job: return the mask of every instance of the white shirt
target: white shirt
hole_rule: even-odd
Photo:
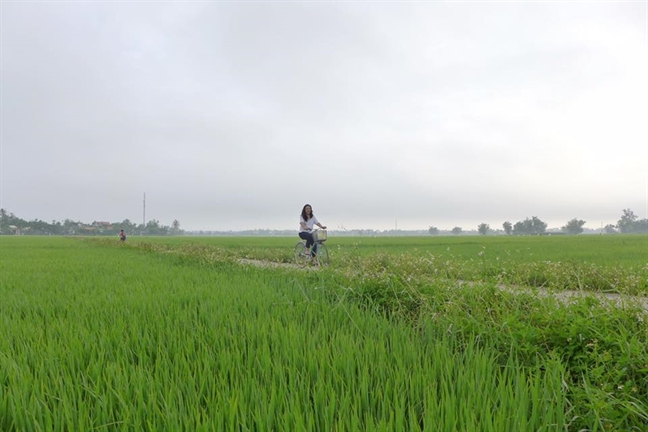
[[[306,221],[300,214],[300,231],[298,232],[308,232],[313,230],[314,225],[319,223],[316,217],[312,216],[309,220]],[[302,229],[301,223],[305,223],[307,227],[307,229],[306,230]]]

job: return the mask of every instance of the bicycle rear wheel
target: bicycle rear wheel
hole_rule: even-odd
[[[304,242],[298,242],[295,246],[294,250],[295,264],[302,265],[307,264],[310,260],[310,255],[307,251],[307,249]]]
[[[329,264],[329,255],[328,250],[325,244],[323,243],[319,243],[317,249],[317,255],[316,253],[317,261],[319,266],[328,266]]]

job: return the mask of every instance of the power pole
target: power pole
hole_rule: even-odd
[[[146,223],[146,219],[145,215],[146,211],[146,195],[144,191],[143,200],[143,226],[145,229]]]

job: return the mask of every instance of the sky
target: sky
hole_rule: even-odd
[[[307,202],[328,229],[476,229],[481,222],[496,228],[535,216],[557,229],[574,218],[586,221],[585,229],[617,222],[627,207],[640,218],[648,218],[648,2],[456,2],[324,1],[312,2],[2,1],[0,8],[0,207],[24,219],[92,221],[155,220],[167,226],[177,219],[184,230],[298,229],[301,209]]]

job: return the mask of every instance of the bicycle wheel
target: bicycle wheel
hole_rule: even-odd
[[[295,263],[299,265],[303,265],[309,262],[310,260],[310,256],[307,252],[307,250],[304,242],[298,242],[295,246],[294,250],[295,262]]]
[[[317,251],[317,256],[316,254],[318,265],[321,266],[328,266],[329,264],[329,255],[328,250],[325,244],[321,242],[318,246]]]

